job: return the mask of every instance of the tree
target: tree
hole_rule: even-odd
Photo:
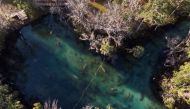
[[[170,0],[149,0],[149,2],[145,4],[142,10],[139,15],[140,18],[141,16],[144,20],[144,22],[146,22],[151,25],[163,25],[174,22],[176,20],[174,15],[170,13],[172,13],[175,9],[175,6],[171,5],[171,4]]]
[[[110,2],[106,2],[102,5],[96,3],[92,3],[87,0],[68,0],[66,5],[67,7],[70,11],[69,16],[72,20],[73,24],[77,29],[78,30],[83,30],[79,32],[81,33],[85,33],[87,37],[85,37],[85,40],[88,40],[90,43],[90,48],[96,48],[96,51],[102,51],[101,48],[105,47],[105,46],[101,44],[105,44],[106,43],[102,43],[104,39],[112,40],[112,44],[115,48],[119,47],[123,44],[123,40],[125,40],[130,34],[134,32],[131,28],[136,28],[139,26],[139,22],[138,22],[131,17],[126,16],[128,12],[129,11],[125,11],[126,7],[125,1],[119,4]],[[107,53],[102,53],[105,54]]]
[[[190,1],[188,0],[149,0],[143,7],[138,16],[144,19],[144,23],[145,22],[151,25],[165,25],[170,23],[174,23],[178,17],[185,13],[189,13],[190,9]]]

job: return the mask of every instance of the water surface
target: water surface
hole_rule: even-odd
[[[163,109],[162,104],[157,101],[154,96],[151,89],[151,78],[153,73],[155,73],[156,65],[158,63],[160,55],[162,54],[165,47],[166,42],[163,37],[155,38],[145,45],[145,51],[144,56],[138,59],[125,60],[121,57],[118,58],[117,62],[113,65],[107,63],[99,56],[93,55],[84,45],[84,44],[77,40],[77,36],[73,30],[66,24],[62,24],[51,17],[46,17],[39,24],[26,26],[21,31],[23,37],[19,38],[16,44],[16,47],[21,55],[23,60],[21,69],[17,71],[16,85],[25,96],[26,101],[30,102],[30,100],[38,98],[39,100],[44,101],[51,99],[58,99],[63,109],[79,109],[83,106],[87,105],[104,106],[110,104],[117,109]],[[190,26],[189,22],[185,21],[175,26],[170,27],[167,32],[162,34],[163,35],[173,36],[177,37],[182,34],[185,36],[188,32]],[[47,23],[50,21],[51,19],[51,23]]]

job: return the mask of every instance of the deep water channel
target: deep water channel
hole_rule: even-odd
[[[53,17],[46,17],[38,24],[25,26],[21,31],[22,35],[17,39],[15,50],[10,52],[17,57],[14,61],[18,68],[13,71],[17,75],[14,79],[15,83],[19,90],[24,96],[24,98],[27,102],[31,102],[32,100],[37,99],[43,102],[49,99],[57,99],[62,107],[64,109],[79,109],[83,106],[87,105],[104,106],[110,104],[117,109],[163,109],[162,104],[157,101],[151,89],[151,78],[154,73],[160,58],[166,46],[166,41],[163,36],[154,38],[145,44],[145,51],[144,56],[138,59],[126,60],[119,56],[117,61],[114,65],[104,62],[102,58],[93,54],[78,39],[73,29],[66,24],[62,24]],[[161,34],[164,35],[173,36],[181,38],[181,36],[186,36],[190,26],[190,22],[184,21],[176,25],[167,28],[167,32]]]

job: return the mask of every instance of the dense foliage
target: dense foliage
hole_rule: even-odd
[[[20,101],[16,99],[16,94],[13,92],[11,92],[7,85],[0,85],[0,109],[22,109],[23,107],[23,106]]]
[[[122,32],[128,31],[130,27],[130,25],[129,25],[124,17],[127,11],[124,11],[124,5],[126,4],[119,4],[107,2],[101,4],[97,3],[92,3],[88,1],[90,0],[69,0],[67,4],[68,9],[71,10],[71,13],[69,13],[70,18],[72,19],[73,23],[75,26],[80,25],[80,29],[83,34],[87,34],[85,38],[81,37],[81,39],[88,40],[93,47],[90,48],[92,49],[96,49],[96,51],[101,51],[100,48],[103,41],[104,40],[110,41],[112,40],[114,42],[113,45],[118,46],[122,45],[121,44],[121,41],[124,39],[127,34],[123,34]],[[103,32],[104,34],[104,35],[102,34]]]
[[[95,49],[95,51],[105,55],[109,54],[110,56],[113,52],[107,53],[101,52],[104,45],[103,40],[107,40],[113,47],[116,50],[124,45],[124,39],[130,38],[139,33],[139,35],[141,30],[145,30],[147,26],[160,26],[170,24],[176,22],[178,17],[184,15],[184,13],[188,14],[190,10],[190,1],[186,0],[111,0],[98,0],[95,2],[88,0],[66,0],[65,2],[66,10],[69,10],[67,15],[71,20],[77,31],[84,35],[79,38],[83,40],[88,40],[90,43],[90,49]],[[50,6],[50,10],[55,10],[53,11],[57,13],[63,18],[65,18],[65,7],[58,7]],[[39,6],[37,0],[35,4]],[[56,2],[59,4],[59,1]]]
[[[27,12],[28,17],[33,18],[34,16],[33,17],[34,13],[33,11],[34,9],[32,6],[32,4],[24,0],[13,0],[13,3],[18,9],[25,10],[26,14]]]
[[[162,25],[174,22],[175,21],[175,17],[172,13],[175,9],[175,7],[171,5],[170,0],[150,0],[149,2],[145,4],[142,11],[142,12],[138,15],[144,19],[144,22],[146,22],[152,25]]]
[[[101,54],[106,55],[108,55],[114,51],[114,47],[111,45],[109,41],[105,40],[103,40],[101,45],[100,50]]]
[[[80,29],[78,30],[82,30],[82,34],[84,31],[86,35],[85,39],[83,36],[81,39],[88,40],[90,43],[91,49],[95,49],[101,53],[101,47],[103,40],[113,41],[112,42],[113,47],[117,50],[117,48],[123,45],[122,41],[139,32],[139,30],[142,30],[146,28],[145,24],[152,26],[152,25],[159,26],[175,23],[178,17],[185,14],[189,14],[190,8],[190,1],[186,0],[113,0],[116,2],[111,2],[108,0],[102,0],[102,2],[94,3],[90,2],[87,0],[69,0],[67,4],[68,9],[72,12],[68,14],[72,20],[74,25],[78,28],[76,25],[80,25]],[[106,34],[102,34],[102,32],[105,33]]]
[[[174,67],[175,70],[171,73],[170,72],[166,72],[166,75],[170,75],[169,77],[165,75],[161,83],[161,86],[163,90],[162,97],[165,104],[169,109],[183,109],[189,107],[190,107],[190,62],[188,61],[190,57],[189,51],[190,45],[190,35],[189,33],[188,37],[172,48],[176,48],[171,50],[170,50],[169,54],[170,54],[169,60],[172,61],[171,55],[175,56],[172,58],[175,60],[174,64],[170,64],[173,65],[169,67]],[[183,54],[180,56],[175,54],[180,54],[178,53]],[[180,50],[182,52],[176,52]],[[177,70],[176,67],[179,66],[179,67]],[[179,58],[179,57],[183,57],[184,58]],[[183,64],[180,64],[181,63]]]
[[[163,79],[162,83],[162,87],[164,91],[163,95],[163,99],[166,106],[170,109],[174,109],[174,107],[176,108],[178,107],[175,107],[175,103],[180,101],[185,103],[186,104],[190,105],[190,72],[189,74],[190,68],[190,64],[189,62],[185,62],[183,66],[182,64],[179,69],[179,70],[172,72],[174,73],[172,78],[170,79],[166,79],[168,78]]]
[[[141,17],[145,20],[143,21],[146,22],[150,24],[151,25],[165,25],[170,23],[174,23],[179,16],[183,13],[189,13],[190,9],[190,1],[186,0],[149,0],[149,2],[144,5],[142,10],[139,15]]]

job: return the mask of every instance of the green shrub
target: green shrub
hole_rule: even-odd
[[[133,56],[137,58],[143,56],[144,52],[144,48],[141,46],[134,46],[136,47],[132,48],[131,53],[132,51]]]
[[[139,15],[139,17],[143,18],[144,20],[144,22],[146,22],[151,25],[163,25],[174,22],[176,19],[174,15],[171,13],[175,10],[175,6],[172,5],[170,1],[171,0],[149,0],[149,2],[145,4],[142,10]]]
[[[16,99],[16,97],[15,93],[11,93],[11,92],[8,87],[7,85],[0,85],[0,109],[23,109],[23,106],[20,101]]]
[[[13,0],[13,4],[19,9],[24,10],[30,18],[33,18],[34,11],[33,13],[34,7],[33,9],[32,4],[26,1],[22,0]]]
[[[41,103],[38,102],[33,104],[33,108],[31,109],[42,109],[42,107]]]
[[[179,69],[179,70],[172,72],[174,73],[172,78],[169,79],[165,78],[163,79],[162,83],[161,87],[162,85],[163,93],[163,100],[166,106],[170,109],[176,108],[177,109],[177,107],[174,107],[176,102],[180,102],[178,101],[181,100],[187,104],[190,105],[190,83],[189,85],[190,81],[190,64],[189,62],[185,62],[183,66],[182,64]]]
[[[108,40],[103,40],[101,46],[100,50],[101,54],[106,55],[107,55],[111,54],[114,50],[114,46],[112,46]]]

